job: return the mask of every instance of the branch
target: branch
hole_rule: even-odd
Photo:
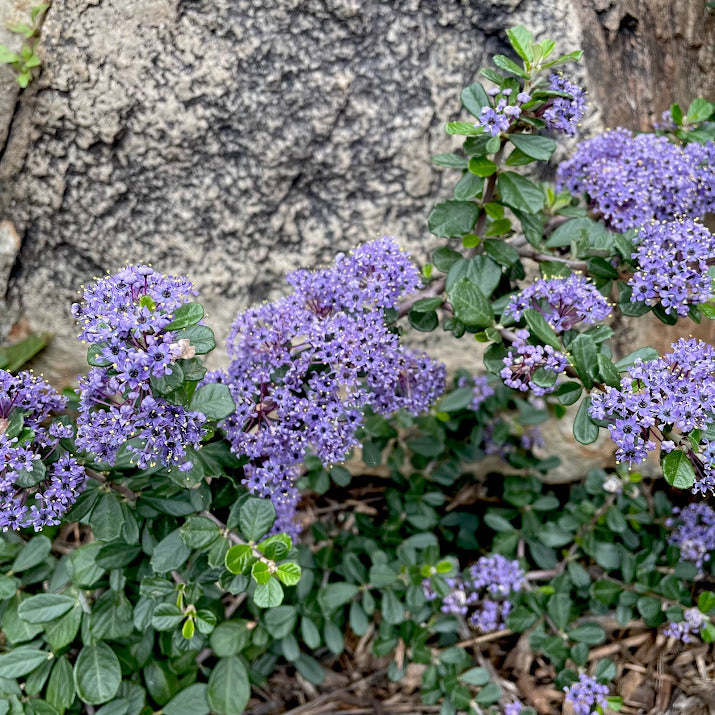
[[[139,498],[139,494],[131,490],[127,487],[121,484],[112,481],[102,474],[91,469],[85,468],[87,475],[91,478],[107,486],[121,494],[129,501],[134,502]]]

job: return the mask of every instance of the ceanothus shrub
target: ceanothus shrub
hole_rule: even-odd
[[[713,236],[701,221],[713,209],[713,104],[698,98],[684,112],[675,104],[653,134],[615,130],[584,140],[556,170],[556,185],[531,180],[519,167],[550,160],[559,134],[574,136],[587,108],[585,92],[560,71],[581,52],[553,58],[554,44],[517,27],[507,33],[518,62],[501,55],[460,96],[471,119],[447,123],[447,133],[464,137],[461,151],[435,156],[435,165],[459,171],[452,198],[438,203],[428,217],[429,230],[444,241],[421,272],[391,237],[365,243],[322,270],[292,272],[284,298],[238,313],[227,342],[229,367],[208,374],[201,361],[216,345],[190,279],[130,265],[87,286],[73,311],[88,349],[89,373],[62,395],[31,372],[0,372],[0,628],[0,714],[231,715],[245,711],[253,684],[264,685],[279,663],[319,686],[328,654],[339,656],[355,638],[368,638],[376,657],[392,656],[386,677],[398,682],[411,662],[423,666],[421,699],[443,712],[534,713],[475,662],[473,648],[491,638],[514,648],[521,639],[554,669],[551,691],[582,715],[620,706],[610,687],[618,668],[608,657],[591,662],[591,648],[607,640],[606,619],[627,627],[635,618],[682,643],[713,640],[715,513],[715,356],[711,345],[681,338],[662,357],[646,345],[620,356],[611,347],[613,317],[653,315],[667,324],[715,317],[712,283]],[[569,486],[549,487],[541,477],[559,465],[559,456],[545,454],[539,425],[569,415],[576,441],[589,445],[606,429],[619,464],[615,470],[593,470]],[[439,327],[467,351],[485,343],[485,374],[447,376],[444,366],[402,344],[405,329],[431,332]],[[363,476],[354,491],[344,462],[358,446],[365,464],[386,469],[377,489]],[[647,478],[636,470],[650,453],[659,453],[664,479]],[[306,498],[323,506],[306,511]]]

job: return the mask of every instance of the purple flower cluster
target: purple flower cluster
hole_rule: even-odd
[[[663,630],[664,635],[676,638],[686,644],[692,642],[692,635],[700,636],[701,628],[708,622],[708,617],[694,607],[684,610],[684,621],[678,623],[670,622]]]
[[[66,400],[59,395],[44,381],[26,370],[15,376],[0,369],[0,530],[5,531],[32,526],[38,532],[43,526],[59,524],[61,518],[76,500],[86,481],[85,469],[77,461],[59,448],[60,439],[73,436],[72,428],[57,422],[46,423],[53,413],[65,408]]]
[[[639,231],[633,256],[638,269],[629,282],[632,287],[631,302],[642,301],[649,305],[662,305],[666,313],[676,312],[679,316],[687,316],[690,306],[707,302],[711,295],[711,279],[708,273],[708,267],[715,257],[715,238],[708,229],[688,218],[675,221],[648,223]]]
[[[516,330],[516,337],[511,346],[511,350],[503,360],[505,367],[500,371],[500,375],[508,387],[524,392],[530,390],[538,397],[553,391],[554,386],[540,385],[534,381],[537,372],[546,373],[552,373],[556,376],[564,371],[568,365],[567,356],[550,346],[532,345],[527,342],[530,336],[528,330]]]
[[[573,273],[567,277],[539,278],[510,300],[505,312],[512,315],[516,320],[520,319],[526,309],[531,308],[541,313],[545,319],[557,333],[567,331],[581,322],[594,324],[606,319],[611,311],[611,306],[591,281],[579,273]]]
[[[705,145],[691,144],[684,148],[674,145],[665,137],[652,134],[640,134],[636,136],[626,129],[619,128],[581,142],[571,158],[559,165],[557,172],[557,188],[566,188],[574,194],[586,193],[594,210],[598,212],[611,229],[621,232],[640,227],[653,219],[666,220],[682,215],[700,218],[713,209],[715,197],[715,169],[710,161],[714,151],[712,141]]]
[[[361,246],[348,256],[339,254],[333,267],[313,272],[297,270],[286,278],[295,291],[291,295],[271,303],[251,308],[237,315],[226,345],[232,361],[226,373],[212,373],[206,380],[227,383],[237,406],[236,412],[221,424],[234,450],[250,460],[245,483],[252,492],[272,497],[279,515],[275,529],[295,534],[297,527],[293,521],[297,496],[294,484],[304,457],[311,452],[327,464],[341,462],[358,442],[355,436],[365,407],[384,415],[403,409],[416,414],[427,409],[444,389],[445,367],[400,345],[398,334],[386,324],[385,310],[395,307],[399,297],[420,286],[419,272],[391,238],[383,238]]]
[[[524,707],[520,701],[515,701],[504,706],[504,715],[520,715]]]
[[[470,410],[478,411],[482,405],[489,397],[494,395],[494,389],[489,385],[487,377],[482,375],[475,375],[470,378],[466,377],[460,377],[458,381],[458,387],[461,388],[471,387],[473,391],[472,399],[470,405]]]
[[[546,123],[549,130],[570,135],[576,135],[580,121],[585,113],[586,105],[585,91],[577,85],[567,80],[561,72],[550,75],[548,89],[552,91],[562,92],[571,96],[567,97],[557,97],[550,99],[538,113]]]
[[[468,622],[479,631],[486,632],[504,629],[506,620],[512,605],[508,598],[510,594],[520,591],[524,582],[524,573],[517,560],[510,561],[498,553],[487,557],[481,557],[477,563],[473,564],[465,575],[444,579],[451,590],[442,600],[440,608],[441,612],[468,618]],[[432,587],[430,579],[424,579],[422,586],[426,598],[431,601],[436,600],[437,596]]]
[[[707,504],[701,503],[693,503],[686,506],[682,511],[677,508],[673,510],[677,517],[677,524],[670,537],[669,542],[677,546],[681,553],[681,558],[694,564],[702,574],[706,563],[710,562],[712,553],[715,549],[715,510]],[[670,519],[667,524],[671,526],[675,523],[675,519]]]
[[[129,266],[117,274],[101,279],[84,291],[82,303],[73,304],[73,313],[81,327],[80,338],[94,346],[96,362],[103,366],[93,367],[87,376],[80,379],[80,414],[78,418],[77,446],[113,465],[119,449],[131,439],[127,447],[140,469],[154,464],[177,465],[184,472],[193,466],[185,457],[187,446],[199,447],[204,431],[205,415],[170,403],[152,390],[151,379],[170,376],[178,359],[193,357],[195,351],[186,340],[176,340],[173,332],[165,330],[173,321],[175,311],[198,293],[187,278],[161,275],[147,266]]]
[[[620,461],[638,465],[660,444],[662,450],[668,452],[676,447],[674,439],[685,438],[694,430],[706,429],[712,421],[712,414],[715,409],[715,348],[695,339],[681,339],[672,345],[672,352],[656,360],[645,362],[638,360],[628,371],[628,376],[621,380],[620,388],[606,387],[605,393],[593,394],[590,415],[595,419],[609,421],[610,436],[617,446],[616,457]],[[702,436],[700,443],[701,459],[696,456],[689,441],[686,446],[697,475],[694,491],[715,491],[715,444]]]
[[[574,715],[590,715],[597,712],[598,707],[607,708],[607,702],[606,698],[609,692],[608,686],[599,683],[588,675],[580,674],[579,681],[569,686],[564,688],[566,702],[571,703],[573,707]]]
[[[511,103],[512,90],[508,88],[500,91],[495,88],[489,91],[490,96],[495,97],[499,94],[499,98],[493,106],[482,107],[481,114],[475,126],[482,127],[492,136],[497,136],[502,132],[507,132],[513,121],[518,119],[522,112],[521,106],[531,100],[531,96],[525,92],[519,92],[515,97],[515,103]]]

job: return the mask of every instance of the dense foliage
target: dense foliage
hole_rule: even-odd
[[[244,712],[252,690],[284,662],[314,685],[324,681],[324,666],[354,638],[368,638],[376,657],[389,657],[388,678],[400,681],[410,663],[422,664],[422,700],[450,712],[529,714],[531,704],[502,691],[478,653],[484,638],[527,636],[529,647],[553,667],[555,688],[579,715],[620,707],[611,689],[617,665],[591,651],[606,640],[605,617],[625,626],[637,619],[679,641],[713,641],[715,512],[707,503],[715,491],[715,352],[695,339],[677,341],[663,357],[647,345],[620,356],[611,350],[613,315],[653,316],[665,323],[715,317],[711,270],[715,241],[700,220],[713,209],[713,104],[696,99],[685,113],[675,104],[654,133],[635,135],[620,129],[586,140],[558,167],[556,187],[514,169],[550,159],[557,146],[550,133],[573,135],[587,107],[584,91],[555,69],[580,58],[579,51],[551,60],[554,42],[536,43],[521,26],[507,32],[520,65],[500,54],[482,74],[491,89],[475,81],[460,96],[472,120],[447,124],[447,133],[465,137],[461,152],[435,156],[435,164],[460,172],[453,198],[435,205],[427,224],[444,242],[420,273],[391,238],[367,243],[323,270],[292,272],[286,298],[239,313],[228,339],[229,368],[207,374],[200,358],[216,347],[190,280],[131,265],[88,286],[73,309],[91,368],[76,389],[61,394],[30,372],[0,372],[1,621],[0,714],[232,715]],[[620,462],[615,470],[596,469],[567,485],[549,486],[543,477],[561,461],[544,453],[540,425],[561,418],[572,420],[575,440],[589,445],[606,429]],[[445,367],[401,343],[405,324],[425,333],[440,327],[472,351],[482,342],[486,375],[446,375]],[[339,466],[359,446],[366,467],[383,469],[377,481]],[[652,453],[659,453],[665,479],[645,477],[636,469]],[[355,486],[362,486],[363,509],[349,507]],[[338,508],[305,509],[329,495]]]

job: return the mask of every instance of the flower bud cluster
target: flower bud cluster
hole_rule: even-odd
[[[708,272],[709,265],[715,258],[715,237],[708,229],[689,218],[682,218],[676,221],[662,222],[650,222],[641,228],[635,242],[635,250],[632,257],[638,268],[629,282],[632,287],[631,302],[642,301],[649,305],[662,305],[666,313],[676,312],[680,316],[687,316],[691,306],[708,302],[712,292],[712,280]]]
[[[187,277],[163,276],[147,266],[129,266],[118,273],[100,280],[83,291],[82,302],[73,305],[73,314],[81,327],[80,338],[94,346],[96,364],[86,377],[80,378],[80,414],[78,418],[77,446],[95,454],[99,460],[114,464],[119,449],[131,439],[127,447],[140,469],[159,463],[178,465],[183,472],[193,465],[185,458],[186,446],[199,447],[204,431],[205,415],[170,403],[152,389],[151,380],[171,376],[175,361],[190,354],[174,334],[166,329],[172,322],[175,311],[198,293]]]
[[[676,519],[668,519],[667,526],[676,525],[670,537],[669,542],[677,546],[681,553],[681,558],[692,563],[703,573],[705,565],[711,561],[712,553],[715,549],[715,509],[704,503],[691,503],[681,510],[677,508],[672,512],[676,515]]]
[[[567,80],[561,72],[550,75],[548,89],[552,91],[567,93],[571,97],[555,97],[549,100],[546,105],[537,112],[545,122],[549,130],[573,136],[577,133],[580,121],[586,111],[586,93],[581,87]]]
[[[531,96],[526,92],[518,92],[515,97],[515,102],[510,101],[514,91],[508,88],[501,90],[494,88],[489,93],[493,98],[500,97],[493,106],[482,107],[481,114],[475,126],[482,127],[492,136],[497,136],[502,132],[508,131],[512,123],[519,118],[522,112],[521,106],[531,100]]]
[[[534,380],[537,372],[549,372],[555,375],[561,374],[568,365],[568,359],[564,354],[550,346],[532,345],[527,342],[530,337],[529,331],[522,329],[516,331],[516,337],[511,346],[511,350],[503,360],[505,366],[499,373],[505,384],[513,389],[525,392],[530,390],[535,396],[541,396],[554,390],[553,385],[549,386],[538,385]]]
[[[692,642],[692,635],[700,635],[701,628],[707,623],[708,619],[706,615],[700,612],[698,608],[694,607],[685,610],[683,614],[684,621],[676,623],[671,621],[663,630],[663,634],[667,636],[676,638],[686,644]]]
[[[610,435],[617,447],[616,456],[619,461],[638,465],[660,444],[662,451],[669,452],[675,448],[675,439],[683,440],[696,430],[706,429],[712,423],[712,414],[715,409],[715,348],[696,339],[681,339],[672,345],[672,352],[656,360],[645,362],[638,360],[628,370],[628,376],[622,379],[619,388],[607,386],[604,393],[593,394],[590,415],[595,419],[608,421]],[[697,476],[694,491],[715,491],[715,444],[698,433],[699,449],[703,458],[696,458],[691,440],[685,445],[696,469]]]
[[[264,305],[251,308],[237,315],[226,345],[232,361],[226,373],[211,373],[206,380],[227,383],[237,406],[236,412],[221,424],[235,452],[250,459],[245,483],[252,492],[272,497],[281,518],[274,529],[294,534],[296,526],[290,524],[297,497],[293,484],[305,455],[314,454],[327,464],[343,461],[351,448],[358,444],[354,431],[361,424],[364,407],[386,416],[402,408],[415,414],[426,410],[444,389],[445,367],[400,345],[398,333],[387,324],[385,311],[395,307],[399,297],[419,287],[419,272],[391,238],[383,238],[361,246],[348,256],[338,256],[333,267],[313,272],[298,270],[287,277],[294,290],[292,295]]]
[[[549,325],[558,333],[569,330],[581,322],[594,324],[605,320],[611,312],[611,307],[592,282],[581,274],[573,273],[566,277],[542,278],[536,280],[510,300],[505,312],[519,321],[526,309],[531,308],[541,313]]]
[[[597,712],[599,707],[603,709],[607,708],[607,702],[606,698],[609,692],[608,686],[599,683],[593,678],[583,673],[579,675],[579,681],[569,686],[564,688],[565,696],[565,701],[573,706],[574,715],[590,715]]]
[[[457,615],[467,618],[470,625],[482,632],[487,632],[504,629],[506,619],[511,609],[512,605],[508,598],[510,594],[520,591],[524,582],[524,573],[517,560],[510,561],[500,554],[494,554],[487,557],[481,557],[478,562],[472,565],[464,576],[451,577],[444,580],[451,591],[442,599],[440,607],[442,613]],[[424,579],[422,585],[425,596],[430,602],[439,599],[429,579]]]
[[[593,208],[611,229],[620,232],[638,228],[653,219],[666,220],[683,214],[699,219],[713,209],[715,194],[715,166],[711,161],[714,150],[712,141],[702,145],[694,143],[682,148],[673,144],[665,137],[652,134],[640,134],[635,136],[627,129],[619,128],[581,142],[571,157],[559,165],[557,172],[557,189],[565,188],[575,194],[587,194]]]
[[[51,386],[30,372],[24,371],[14,376],[0,369],[0,530],[7,531],[32,526],[38,532],[43,526],[59,524],[61,518],[76,500],[86,481],[85,468],[60,448],[60,439],[73,437],[73,429],[59,422],[47,423],[53,413],[63,409],[67,402]]]

